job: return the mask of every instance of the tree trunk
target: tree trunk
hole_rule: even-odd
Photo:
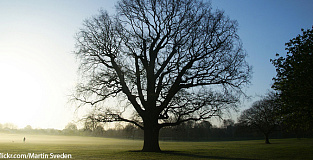
[[[265,138],[265,142],[266,144],[270,144],[269,139],[269,134],[264,134]]]
[[[159,152],[161,151],[159,145],[159,131],[160,129],[157,123],[152,123],[148,121],[149,122],[144,122],[144,145],[142,151],[145,152]]]

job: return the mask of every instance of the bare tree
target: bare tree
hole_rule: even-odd
[[[244,110],[238,119],[239,123],[256,128],[257,129],[264,134],[266,144],[270,144],[269,137],[269,136],[275,129],[280,123],[280,119],[278,114],[280,109],[279,104],[277,100],[278,96],[274,93],[270,91],[265,97],[260,100],[253,103],[251,108]]]
[[[74,98],[83,104],[102,105],[105,100],[112,98],[118,98],[124,106],[131,106],[140,118],[135,120],[118,113],[105,113],[97,118],[100,121],[124,121],[132,123],[144,130],[144,142],[143,151],[160,151],[158,140],[159,131],[162,127],[178,125],[184,122],[201,120],[221,115],[224,110],[235,107],[242,93],[241,88],[250,81],[250,68],[245,60],[246,54],[243,49],[237,33],[237,22],[229,19],[221,10],[212,11],[209,3],[205,3],[199,0],[121,0],[117,5],[117,15],[109,16],[107,12],[101,10],[100,14],[85,21],[84,26],[77,35],[76,54],[81,61],[81,67],[84,83],[78,84]]]

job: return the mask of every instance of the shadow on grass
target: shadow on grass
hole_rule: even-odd
[[[240,158],[232,158],[226,157],[214,156],[200,155],[188,153],[176,151],[162,151],[160,152],[154,152],[157,153],[161,153],[161,154],[177,156],[188,157],[195,159],[212,159],[229,160],[254,160],[256,159]],[[128,151],[131,152],[146,153],[139,150],[132,150]]]

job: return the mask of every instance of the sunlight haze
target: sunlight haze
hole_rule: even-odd
[[[76,106],[71,106],[68,102],[68,98],[75,86],[77,79],[76,75],[78,66],[75,57],[72,53],[75,45],[74,35],[78,30],[84,19],[89,17],[96,13],[100,8],[99,4],[104,7],[112,8],[113,4],[104,1],[94,1],[90,3],[86,1],[35,1],[31,0],[23,1],[6,1],[0,0],[0,16],[1,22],[0,29],[1,33],[0,40],[0,71],[1,75],[0,84],[1,87],[0,94],[1,99],[0,104],[0,124],[12,123],[21,129],[30,124],[33,128],[50,128],[63,129],[67,123],[76,120],[74,112]]]
[[[113,15],[116,1],[109,0],[0,0],[0,76],[0,123],[14,123],[20,128],[30,125],[34,128],[50,128],[63,129],[68,122],[77,121],[74,106],[68,102],[69,96],[74,88],[78,79],[77,73],[78,63],[73,53],[75,46],[75,35],[82,26],[84,20],[98,13],[101,8]],[[250,87],[243,89],[250,96],[262,95],[271,88],[272,78],[276,75],[275,69],[270,62],[270,58],[275,58],[275,53],[285,54],[285,43],[300,33],[301,28],[307,29],[313,26],[313,14],[312,10],[313,2],[309,0],[289,1],[278,0],[274,1],[248,1],[212,0],[212,7],[222,9],[230,18],[239,21],[239,35],[243,43],[243,47],[248,53],[248,63],[253,66],[253,77]],[[242,109],[249,107],[244,103]]]

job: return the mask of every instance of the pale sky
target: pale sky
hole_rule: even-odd
[[[114,5],[116,1],[110,0],[0,0],[0,97],[0,124],[11,122],[22,128],[29,124],[34,128],[50,128],[63,129],[67,123],[78,119],[74,113],[75,107],[68,103],[68,96],[74,88],[77,78],[77,65],[76,58],[72,53],[75,43],[74,36],[82,26],[83,20],[97,14],[101,8],[114,14]],[[272,79],[276,74],[275,69],[269,60],[275,57],[275,53],[285,54],[285,43],[301,33],[301,28],[310,29],[313,24],[313,0],[212,0],[213,8],[223,9],[230,18],[239,21],[239,35],[242,39],[243,45],[249,56],[247,60],[253,67],[253,77],[251,87],[243,89],[251,96],[264,95],[270,88]],[[249,107],[250,102],[244,102],[242,109]]]

